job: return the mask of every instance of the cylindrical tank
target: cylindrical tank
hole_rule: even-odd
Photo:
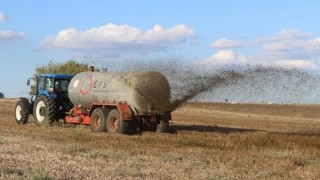
[[[69,85],[68,91],[71,102],[76,106],[82,105],[81,106],[86,109],[90,109],[93,103],[109,103],[126,101],[136,114],[145,114],[154,113],[161,114],[169,111],[170,101],[170,89],[168,81],[161,73],[150,71],[146,72],[86,72],[80,73],[73,77]]]

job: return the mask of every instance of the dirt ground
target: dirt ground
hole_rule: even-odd
[[[164,134],[144,132],[140,135],[112,135],[105,133],[92,133],[89,127],[85,126],[68,127],[54,126],[36,126],[31,115],[26,125],[16,125],[13,113],[16,99],[0,99],[0,179],[316,179],[320,179],[320,105],[268,105],[246,104],[204,103],[193,103],[185,104],[172,113],[171,132]]]

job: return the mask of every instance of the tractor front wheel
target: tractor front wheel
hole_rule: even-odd
[[[33,113],[36,125],[44,125],[53,123],[56,119],[57,110],[56,109],[55,101],[52,99],[48,97],[44,96],[39,96],[34,104]]]
[[[15,118],[17,123],[20,124],[26,124],[28,120],[30,109],[30,104],[28,100],[26,99],[21,99],[16,103],[15,112]]]

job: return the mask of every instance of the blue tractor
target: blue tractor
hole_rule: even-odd
[[[68,89],[69,83],[73,77],[72,75],[56,74],[41,74],[34,79],[36,83],[35,92],[32,96],[30,101],[26,98],[19,97],[21,98],[17,103],[15,109],[15,116],[17,124],[24,124],[28,122],[29,114],[33,114],[36,125],[49,124],[60,119],[64,117],[67,112],[73,107],[68,95]],[[28,79],[27,84],[30,85],[30,79]]]

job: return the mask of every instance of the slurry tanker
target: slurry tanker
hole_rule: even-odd
[[[35,79],[36,85],[36,92],[32,96],[30,101],[26,98],[20,98],[15,107],[15,119],[18,124],[24,124],[28,122],[29,114],[33,114],[36,125],[50,124],[61,119],[66,123],[89,125],[93,132],[103,132],[128,134],[137,130],[147,129],[152,131],[163,132],[167,132],[169,127],[169,120],[171,120],[170,105],[170,89],[168,81],[161,73],[150,71],[146,72],[83,72],[74,76],[59,74],[42,74]],[[26,83],[30,86],[30,80]]]

